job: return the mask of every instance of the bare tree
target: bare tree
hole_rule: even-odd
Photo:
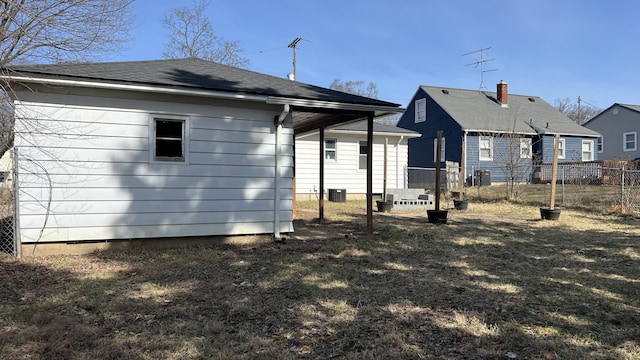
[[[97,59],[120,48],[129,39],[128,32],[133,18],[129,8],[133,0],[8,0],[0,2],[0,69],[6,69],[9,65],[17,63],[47,63],[67,61],[84,61]],[[13,94],[7,83],[0,83],[2,90],[0,94],[0,156],[12,146],[14,122],[11,98]]]
[[[564,115],[568,117],[579,125],[583,124],[593,117],[598,114],[601,110],[594,106],[585,103],[578,98],[578,102],[573,102],[569,97],[563,99],[557,98],[554,102],[554,107]]]
[[[185,7],[170,9],[164,16],[162,22],[169,31],[168,41],[163,52],[164,58],[184,58],[195,57],[241,68],[248,68],[250,61],[242,56],[243,50],[237,40],[230,41],[221,38],[215,34],[210,21],[205,13],[211,1],[205,0],[194,0],[192,8]]]
[[[355,81],[344,81],[340,79],[335,79],[330,86],[330,89],[336,90],[353,94],[377,99],[378,95],[378,89],[376,84],[370,81],[368,84],[361,80]]]

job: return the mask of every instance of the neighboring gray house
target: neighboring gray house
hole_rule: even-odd
[[[97,244],[119,239],[136,239],[220,235],[272,234],[276,237],[293,230],[294,136],[362,119],[398,112],[398,104],[367,98],[197,59],[186,59],[105,63],[76,63],[16,66],[3,70],[3,80],[12,86],[11,96],[15,106],[17,163],[19,194],[18,225],[19,243],[26,254],[37,248],[38,252],[70,252],[69,244]]]
[[[552,162],[554,151],[554,136],[560,134],[559,162],[596,160],[595,143],[600,134],[575,123],[539,97],[508,94],[507,83],[501,81],[494,92],[458,89],[432,86],[420,86],[408,106],[397,126],[419,132],[423,136],[409,140],[409,167],[435,167],[435,153],[437,132],[442,130],[444,139],[441,160],[459,162],[464,158],[466,163],[466,175],[470,177],[472,169],[490,172],[493,181],[504,182],[506,178],[505,169],[511,164],[518,166],[524,177],[518,181],[536,180],[535,164]],[[461,150],[464,141],[465,151]]]
[[[602,135],[598,140],[597,146],[598,160],[630,160],[640,158],[640,150],[638,134],[640,133],[640,105],[634,105],[614,103],[614,104],[594,117],[584,124],[585,127],[598,132]]]

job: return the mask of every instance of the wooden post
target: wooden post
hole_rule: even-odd
[[[322,223],[324,218],[324,159],[325,146],[324,142],[325,140],[324,135],[324,128],[319,128],[319,147],[320,151],[319,158],[319,167],[320,165],[319,174],[319,206],[319,222]]]
[[[464,198],[463,194],[464,192],[465,175],[466,157],[466,146],[465,139],[463,136],[462,141],[462,146],[461,148],[462,152],[460,165],[459,186],[459,200],[463,200]]]
[[[388,138],[385,138],[384,150],[383,171],[383,197],[382,201],[386,202],[387,200],[387,165],[388,145]]]
[[[550,205],[549,209],[554,210],[556,189],[557,173],[558,155],[559,151],[560,135],[556,134],[555,138],[554,151],[554,155],[552,169],[551,190],[550,201]]]
[[[440,176],[441,166],[441,148],[442,136],[443,132],[438,130],[437,135],[436,158],[436,171],[435,188],[436,186],[435,193],[435,210],[440,210],[440,204],[441,180]]]
[[[370,113],[367,118],[367,197],[367,235],[373,235],[374,228],[373,227],[373,206],[372,202],[373,180],[373,174],[372,176],[373,168],[373,122],[374,114]]]

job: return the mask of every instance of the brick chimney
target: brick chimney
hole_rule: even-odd
[[[507,88],[508,84],[502,80],[497,85],[497,99],[501,105],[501,107],[508,107],[508,93]]]

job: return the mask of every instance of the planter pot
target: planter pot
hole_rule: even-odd
[[[376,201],[378,212],[389,212],[393,207],[393,202],[391,201],[383,201],[380,200]]]
[[[467,210],[469,201],[468,199],[458,200],[453,199],[454,207],[457,210]]]
[[[448,210],[427,210],[428,221],[429,223],[438,224],[446,224],[447,220]]]
[[[541,207],[540,210],[541,218],[544,220],[558,220],[560,216],[561,210],[562,209],[557,208],[551,209],[547,207]]]

